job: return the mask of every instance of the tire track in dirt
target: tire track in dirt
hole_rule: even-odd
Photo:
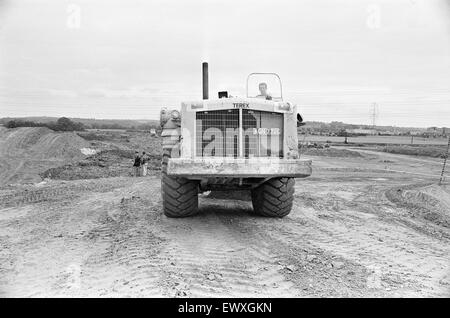
[[[166,287],[168,291],[167,296],[212,297],[248,297],[273,296],[286,297],[295,295],[296,291],[292,287],[292,283],[288,282],[275,269],[276,260],[267,248],[260,242],[256,245],[253,233],[239,233],[225,223],[229,220],[230,210],[241,217],[245,217],[249,209],[244,206],[221,200],[201,200],[200,214],[194,217],[186,219],[165,219],[165,232],[167,239],[171,244],[161,251],[161,255],[165,255],[168,274],[172,279]]]
[[[367,276],[365,268],[357,263],[349,261],[317,247],[304,237],[302,227],[298,227],[293,230],[287,226],[292,222],[290,216],[280,219],[270,219],[256,216],[243,222],[239,219],[232,225],[244,233],[253,232],[250,244],[262,246],[267,253],[265,258],[270,265],[272,272],[282,277],[282,281],[291,285],[290,297],[336,297],[340,296],[349,297],[373,294],[361,283]]]
[[[139,180],[127,189],[121,189],[111,194],[116,198],[109,204],[102,205],[97,226],[83,234],[83,239],[91,250],[95,248],[96,252],[89,255],[85,260],[83,267],[85,273],[82,278],[90,295],[108,296],[153,297],[162,296],[162,291],[158,284],[161,276],[160,265],[157,256],[163,239],[154,232],[152,225],[158,222],[159,214],[152,196],[146,190],[154,191],[148,188],[148,180]]]
[[[393,215],[400,213],[376,193],[376,187],[366,188],[352,179],[350,183],[341,178],[337,183],[322,183],[315,180],[298,183],[293,213],[282,219],[263,218],[250,214],[250,202],[202,198],[200,202],[200,214],[191,218],[169,219],[162,215],[159,178],[115,178],[61,182],[52,181],[42,186],[17,187],[0,191],[0,197],[6,199],[0,209],[0,296],[99,296],[104,297],[117,296],[216,297],[391,296],[448,296],[448,248],[437,238],[428,236],[402,224]],[[22,201],[15,196],[29,196]]]
[[[140,187],[146,190],[144,181],[137,182],[131,179],[120,178],[95,182],[98,192],[92,191],[71,199],[67,204],[43,202],[35,203],[26,217],[0,221],[2,228],[6,225],[12,230],[3,238],[9,250],[16,250],[17,254],[6,256],[12,265],[0,287],[6,296],[126,296],[157,296],[161,295],[156,283],[160,275],[152,269],[158,266],[152,262],[161,240],[148,229],[147,222],[152,221],[154,214],[148,213],[152,208],[152,196],[144,197],[130,196]],[[18,243],[10,237],[23,237]],[[149,204],[147,209],[142,203]],[[28,205],[20,208],[32,207]]]
[[[340,256],[360,263],[367,267],[372,272],[368,278],[368,285],[373,288],[395,290],[399,295],[412,296],[422,295],[435,296],[449,296],[449,290],[445,282],[448,278],[450,259],[450,249],[445,247],[439,239],[425,235],[406,226],[391,216],[396,214],[391,204],[384,203],[385,198],[373,191],[373,187],[366,187],[363,205],[359,202],[361,195],[357,196],[355,200],[338,199],[338,210],[322,199],[326,196],[322,193],[316,193],[315,200],[324,204],[320,215],[317,210],[305,207],[301,200],[302,196],[297,196],[295,207],[292,216],[294,223],[286,224],[291,233],[298,233],[298,223],[305,224],[302,236],[317,246]],[[319,217],[324,214],[331,216],[328,218]],[[329,186],[326,191],[334,192]]]
[[[5,189],[0,192],[0,208],[14,207],[43,202],[66,200],[72,200],[83,195],[84,193],[93,191],[98,192],[104,192],[109,191],[114,188],[123,187],[120,183],[121,178],[111,178],[109,183],[102,180],[86,180],[70,182],[62,181],[55,181],[51,180],[35,185],[13,187],[12,189]]]

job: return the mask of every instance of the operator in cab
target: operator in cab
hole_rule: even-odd
[[[259,84],[259,88],[260,94],[255,97],[259,98],[263,98],[267,100],[272,100],[272,98],[267,92],[267,84],[263,82]]]

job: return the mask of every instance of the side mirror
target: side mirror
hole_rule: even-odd
[[[299,127],[305,125],[305,122],[304,124],[302,116],[298,113],[297,114],[297,127]]]

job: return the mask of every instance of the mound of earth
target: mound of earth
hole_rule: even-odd
[[[0,186],[13,183],[18,183],[27,182],[32,183],[41,181],[40,173],[50,168],[66,164],[86,157],[85,153],[89,150],[90,143],[73,132],[56,132],[44,127],[20,127],[22,128],[8,129],[4,128],[0,129]]]
[[[390,145],[388,146],[379,146],[375,148],[377,151],[381,151],[389,153],[408,155],[415,156],[424,156],[438,158],[443,158],[446,151],[446,145]]]
[[[139,151],[140,153],[144,151],[151,155],[159,155],[162,153],[162,149],[161,145],[162,141],[160,137],[156,136],[152,136],[148,134],[150,133],[140,132],[106,131],[90,131],[78,133],[79,136],[97,146],[96,148],[108,149],[115,148],[126,150]]]
[[[81,158],[85,156],[80,149],[89,148],[89,143],[75,133],[71,132],[58,133],[44,127],[23,127],[21,128],[0,130],[0,155],[17,156],[30,156],[36,159],[59,158]]]
[[[432,184],[434,185],[422,186],[413,186],[389,190],[386,195],[390,200],[400,205],[407,207],[415,215],[413,216],[421,217],[436,224],[449,228],[450,226],[450,185],[440,185]]]
[[[43,178],[47,178],[63,180],[70,180],[91,179],[124,176],[132,176],[132,168],[134,151],[121,149],[111,149],[109,150],[104,150],[87,157],[82,160],[65,165],[49,169],[39,175]],[[161,160],[161,156],[149,154],[148,171],[149,174],[160,170]]]

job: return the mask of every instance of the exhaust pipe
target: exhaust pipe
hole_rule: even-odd
[[[209,83],[208,76],[208,64],[207,62],[203,62],[202,65],[202,79],[203,95],[203,99],[206,100],[209,98],[209,92],[208,81]]]

